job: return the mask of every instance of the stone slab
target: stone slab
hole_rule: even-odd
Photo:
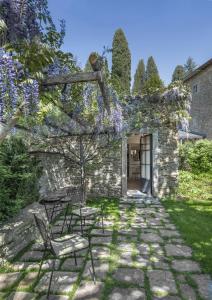
[[[171,230],[161,229],[160,232],[161,236],[164,237],[169,238],[178,237],[180,236],[179,232],[175,230]]]
[[[109,297],[109,300],[145,300],[146,298],[144,289],[132,288],[114,288],[111,293]]]
[[[78,269],[82,268],[83,262],[84,262],[84,258],[83,257],[79,257],[75,258],[77,259],[77,264],[76,266],[74,256],[73,258],[69,258],[65,260],[61,267],[61,270],[64,271],[72,271],[74,269]]]
[[[23,280],[22,279],[18,286],[18,288],[24,289],[28,288],[35,282],[38,277],[38,272],[29,272],[31,273],[27,273]]]
[[[120,265],[131,266],[133,265],[132,254],[131,252],[122,252],[116,262]]]
[[[124,282],[126,283],[137,284],[141,286],[144,286],[144,273],[142,270],[133,268],[120,268],[116,269],[112,277],[118,281]]]
[[[8,297],[7,300],[32,300],[36,299],[36,297],[37,295],[33,293],[23,292],[15,292],[11,293]]]
[[[176,260],[172,261],[172,268],[177,271],[180,272],[200,272],[200,269],[199,264],[194,261],[190,260]]]
[[[164,242],[162,238],[157,234],[153,233],[145,233],[141,234],[141,239],[145,242],[156,243],[154,242],[158,243],[162,243]]]
[[[197,299],[196,294],[193,288],[187,284],[180,284],[180,287],[181,293],[184,299],[189,300],[195,300]]]
[[[106,275],[109,270],[109,263],[107,262],[103,262],[99,260],[94,260],[94,268],[95,270],[96,278],[100,280],[100,281],[105,279]],[[84,271],[83,276],[86,277],[92,277],[92,270],[91,263],[89,260],[86,265]]]
[[[209,275],[202,274],[200,275],[191,275],[191,277],[195,282],[198,288],[198,290],[200,294],[203,299],[212,299],[212,281]]]
[[[6,288],[8,288],[14,284],[20,279],[21,275],[19,272],[15,272],[13,273],[1,273],[0,276],[0,290],[2,290]]]
[[[133,250],[133,247],[131,243],[124,243],[122,242],[117,244],[117,249],[121,251],[130,252],[134,251]]]
[[[22,261],[40,261],[43,257],[43,252],[41,251],[28,251],[26,252],[25,252],[23,256],[21,258]]]
[[[103,283],[99,282],[96,282],[95,284],[91,281],[92,282],[88,282],[82,281],[79,287],[76,292],[75,296],[74,296],[73,300],[99,300],[101,296],[101,294],[103,287]]]
[[[110,236],[99,236],[95,237],[92,237],[91,242],[93,244],[110,244],[112,241],[112,237]]]
[[[166,246],[165,244],[165,249],[167,256],[173,256],[186,257],[190,257],[192,256],[192,252],[191,248],[184,245],[179,245],[167,244]]]
[[[101,259],[108,258],[110,255],[110,249],[106,247],[102,246],[93,246],[92,249],[93,258],[96,259]]]
[[[161,295],[166,296],[170,294],[176,294],[177,292],[176,284],[172,273],[170,271],[164,270],[152,270],[147,272],[147,275],[149,279],[150,283],[150,287],[155,296]]]
[[[78,277],[78,273],[76,272],[67,272],[55,271],[53,274],[52,282],[50,291],[53,293],[57,292],[58,293],[62,292],[62,293],[66,292],[70,292],[72,289],[73,285],[76,281]],[[46,292],[48,289],[50,278],[51,271],[44,274],[44,275],[39,282],[35,289],[36,292]]]
[[[59,295],[49,295],[49,298],[47,299],[47,296],[45,295],[43,296],[38,300],[68,300],[71,299],[67,296]]]

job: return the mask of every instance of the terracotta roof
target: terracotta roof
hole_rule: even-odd
[[[200,66],[191,73],[189,75],[185,76],[184,81],[185,82],[189,80],[198,74],[202,71],[204,70],[211,65],[212,65],[212,59],[209,60],[205,63]]]

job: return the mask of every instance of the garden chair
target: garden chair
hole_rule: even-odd
[[[43,260],[47,251],[48,251],[52,254],[54,258],[53,265],[51,273],[50,278],[47,295],[47,300],[49,297],[51,286],[53,274],[55,267],[55,258],[63,258],[70,257],[73,252],[76,266],[77,264],[76,252],[86,249],[88,249],[90,257],[93,277],[94,284],[95,282],[95,272],[92,253],[90,239],[90,237],[86,238],[76,234],[65,235],[65,236],[59,238],[53,239],[50,228],[50,225],[45,215],[43,214],[39,214],[34,213],[34,217],[36,225],[43,240],[45,249],[42,261],[40,266],[39,275],[42,266]]]
[[[69,225],[67,225],[69,233],[72,226],[73,217],[75,217],[75,220],[80,220],[80,224],[81,232],[82,236],[84,233],[84,227],[88,225],[85,221],[93,219],[95,224],[100,217],[101,221],[101,225],[103,233],[104,233],[104,209],[102,204],[101,208],[97,208],[86,206],[86,205],[82,203],[82,193],[80,189],[78,188],[71,188],[67,193],[67,197],[62,199],[61,202],[67,202],[67,207],[65,213],[64,222],[62,228],[61,234],[62,234],[64,229],[65,223],[68,224],[67,217],[69,212],[70,214]]]

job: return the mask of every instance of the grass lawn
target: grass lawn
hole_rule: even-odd
[[[163,203],[170,214],[173,221],[181,233],[187,244],[191,246],[193,250],[194,258],[199,261],[204,271],[212,275],[212,176],[209,174],[205,174],[195,175],[185,171],[181,171],[180,178],[180,183],[178,196],[174,199],[165,199]]]

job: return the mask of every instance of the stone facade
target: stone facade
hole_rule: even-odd
[[[158,131],[158,157],[157,161],[158,175],[158,196],[160,197],[168,195],[177,187],[178,181],[178,131],[174,128],[164,128]]]
[[[88,175],[86,181],[87,190],[90,195],[95,197],[100,195],[107,196],[114,196],[118,197],[121,196],[121,143],[114,149],[112,148],[107,154],[102,157],[101,162],[94,170],[90,170]],[[39,156],[43,167],[43,174],[40,180],[40,193],[45,195],[49,191],[53,191],[65,186],[80,186],[80,172],[79,168],[70,163],[66,163],[62,158],[57,155],[45,156]],[[93,163],[95,166],[95,158]]]
[[[212,139],[212,59],[201,66],[189,76],[185,79],[185,83],[186,83],[190,86],[192,94],[191,115],[190,127],[190,131],[193,131],[201,134],[205,134],[208,139]]]
[[[178,139],[177,130],[168,126],[167,128],[159,129],[152,132],[147,132],[152,134],[152,193],[154,196],[161,197],[169,194],[177,187],[178,165]],[[116,197],[125,196],[127,192],[127,138],[124,138],[120,144],[114,148],[112,147],[110,151],[102,159],[100,165],[92,171],[90,171],[86,181],[87,188],[86,189],[90,196],[114,196]],[[71,164],[68,164],[62,159],[56,155],[46,156],[40,156],[43,167],[43,175],[40,181],[41,187],[41,195],[65,186],[80,186],[80,176],[79,167],[78,169]]]

